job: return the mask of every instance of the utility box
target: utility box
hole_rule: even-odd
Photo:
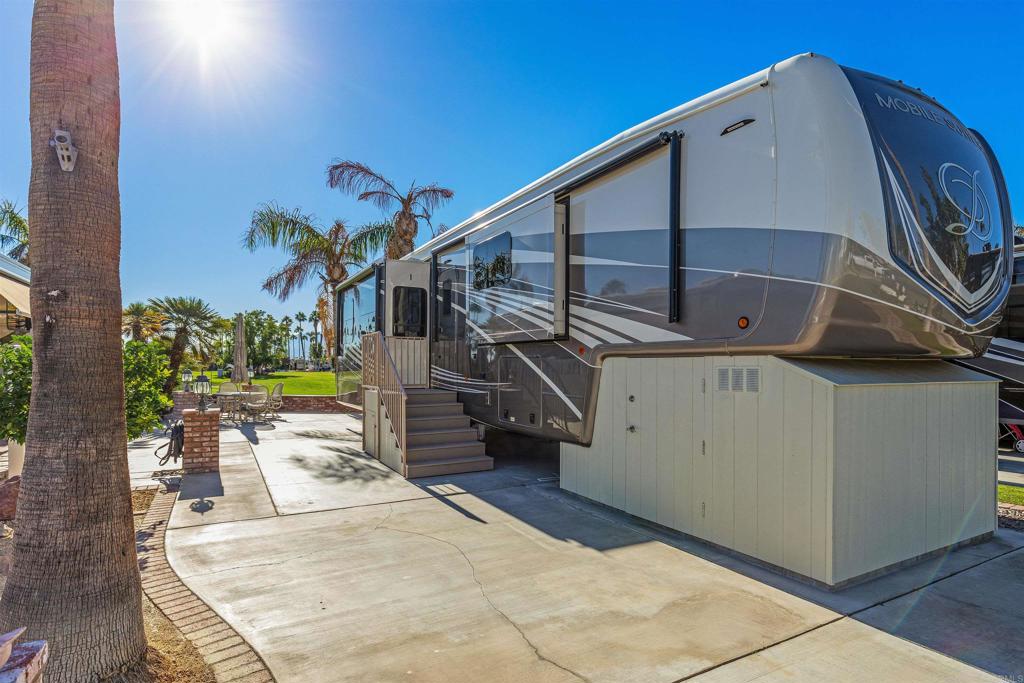
[[[831,587],[839,587],[952,546],[987,538],[996,528],[997,380],[944,361],[814,360],[755,357],[613,358],[606,361],[601,374],[594,437],[591,447],[563,443],[560,447],[561,488]]]

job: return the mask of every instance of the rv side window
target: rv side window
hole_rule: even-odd
[[[397,286],[393,291],[393,335],[397,337],[426,337],[426,316],[427,301],[426,289],[421,288]]]
[[[510,282],[512,274],[512,258],[511,233],[506,231],[484,241],[473,247],[473,288],[478,291],[492,287],[506,285]]]

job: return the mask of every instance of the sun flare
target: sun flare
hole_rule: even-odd
[[[181,40],[196,47],[204,58],[209,58],[216,54],[225,52],[236,45],[243,36],[243,22],[239,10],[239,3],[228,0],[171,0],[168,4],[170,23]]]

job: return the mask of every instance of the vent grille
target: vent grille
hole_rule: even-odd
[[[761,377],[760,372],[760,368],[745,368],[745,390],[748,392],[760,392],[760,383]]]
[[[761,386],[761,368],[753,367],[744,368],[740,367],[721,367],[716,369],[717,391],[745,392],[756,393],[760,392]]]

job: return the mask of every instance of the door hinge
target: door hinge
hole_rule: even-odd
[[[701,450],[701,454],[704,455],[706,454],[706,441],[702,439]]]
[[[701,506],[701,518],[705,517],[706,505],[706,503],[702,501]]]
[[[701,384],[701,393],[705,393],[706,391],[706,379],[702,377]]]

